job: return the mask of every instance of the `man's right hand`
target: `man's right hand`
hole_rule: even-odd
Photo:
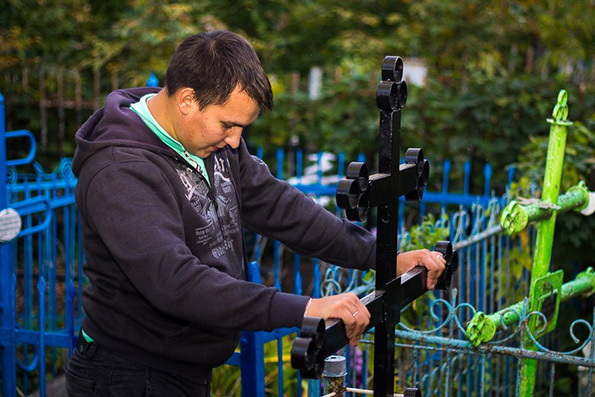
[[[326,319],[333,318],[342,320],[345,326],[346,331],[346,335],[352,346],[357,346],[362,335],[369,323],[370,318],[370,314],[366,307],[354,293],[345,293],[316,299],[312,299],[310,306],[306,310],[305,316],[312,316]]]

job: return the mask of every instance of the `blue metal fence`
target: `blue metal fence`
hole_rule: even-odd
[[[74,189],[76,181],[70,169],[70,160],[63,160],[55,172],[46,173],[34,162],[36,147],[34,136],[28,131],[4,132],[4,103],[0,100],[0,132],[3,138],[0,142],[0,174],[1,178],[0,209],[11,208],[17,211],[21,221],[21,227],[17,237],[0,245],[1,259],[0,279],[1,299],[0,336],[2,360],[2,395],[8,396],[15,395],[18,386],[21,393],[26,394],[39,385],[41,394],[45,395],[46,375],[61,373],[64,362],[69,355],[63,353],[65,348],[71,351],[82,312],[80,306],[80,287],[84,282],[82,270],[82,252],[80,248],[80,234],[74,202]],[[22,142],[23,138],[28,142],[27,154],[21,158],[6,160],[6,144],[11,142]],[[26,166],[31,169],[31,173],[16,172]],[[13,226],[0,219],[0,227]]]
[[[364,279],[366,273],[355,270],[348,270],[317,261],[303,258],[296,254],[283,255],[282,245],[274,240],[272,254],[273,282],[277,288],[282,289],[283,268],[292,266],[293,283],[288,284],[289,292],[300,294],[305,293],[315,297],[334,294],[347,290],[353,291],[362,295],[374,287],[373,279]],[[271,156],[259,148],[256,154],[261,158],[275,158],[272,168],[278,178],[285,179],[305,193],[339,215],[340,211],[333,205],[337,182],[344,176],[345,156],[342,152],[337,155],[322,152],[309,154],[304,162],[304,153],[299,148],[290,156],[280,148]],[[417,208],[406,207],[405,201],[401,200],[400,223],[403,230],[406,217],[413,213],[418,217],[424,217],[428,209],[438,212],[446,213],[448,209],[456,209],[452,216],[456,219],[468,221],[474,208],[481,208],[501,201],[491,196],[491,168],[489,164],[484,167],[483,173],[484,177],[483,194],[470,194],[471,163],[464,164],[463,173],[462,193],[448,192],[451,167],[450,160],[443,163],[442,191],[438,192],[429,191],[424,194],[423,204]],[[350,376],[346,383],[366,388],[368,384],[367,374],[368,368],[369,346],[365,346],[363,350],[346,347],[344,354],[353,359],[347,361]],[[257,350],[262,353],[264,342],[276,339],[279,353],[282,343],[282,337],[297,331],[293,329],[277,333],[256,333],[255,340],[263,343]],[[261,395],[263,375],[256,378],[242,380],[243,395]],[[308,381],[308,396],[320,396],[321,387],[320,382]],[[278,353],[277,370],[280,378],[278,382],[282,386],[284,361],[283,354]],[[305,278],[301,272],[312,267],[312,275],[308,275],[307,279],[312,279],[310,288],[305,286],[300,282]],[[301,382],[298,376],[296,395],[302,396]],[[258,263],[261,272],[268,266],[261,259]],[[261,374],[264,370],[262,361],[253,361],[259,368]],[[508,171],[508,180],[512,181],[513,169]],[[403,231],[400,238],[407,240],[409,235]],[[358,161],[365,161],[364,155],[359,155]],[[236,363],[239,357],[233,357],[230,363]],[[249,333],[244,333],[243,339],[247,340]],[[278,395],[285,395],[281,387]],[[290,170],[294,170],[293,175],[289,176]],[[456,231],[453,221],[451,228]],[[245,354],[237,352],[237,356]],[[405,364],[401,361],[401,368]],[[350,371],[352,367],[357,371]]]
[[[520,238],[511,239],[502,232],[497,224],[500,207],[495,200],[486,207],[475,205],[470,214],[462,212],[453,226],[453,242],[461,257],[462,266],[452,294],[427,300],[429,314],[424,319],[422,326],[409,327],[401,322],[396,333],[403,350],[413,351],[414,362],[403,363],[410,366],[406,380],[422,385],[425,395],[440,396],[518,396],[519,387],[520,363],[523,358],[533,358],[539,360],[537,381],[541,392],[551,395],[570,395],[591,396],[595,361],[590,347],[595,336],[593,320],[574,319],[566,324],[558,322],[558,329],[553,334],[541,339],[537,352],[524,349],[523,335],[528,333],[528,319],[539,314],[527,312],[527,299],[522,311],[518,313],[518,323],[498,333],[495,340],[475,348],[465,339],[465,323],[479,310],[492,313],[523,299],[526,295],[530,275],[522,269],[518,255],[525,255],[531,260],[531,249],[534,238],[531,231]],[[555,385],[557,378],[556,368],[566,368],[570,366],[579,367],[579,377],[575,373],[560,390]],[[558,351],[559,341],[572,341],[575,345],[567,351]],[[580,384],[571,387],[573,381]]]
[[[55,171],[46,172],[34,162],[36,146],[32,133],[25,131],[5,132],[3,98],[0,97],[0,192],[0,210],[13,207],[20,217],[23,226],[16,238],[0,244],[0,327],[2,396],[14,396],[17,388],[25,395],[38,387],[41,395],[46,395],[46,379],[60,373],[72,349],[82,315],[80,296],[85,280],[82,270],[83,257],[80,232],[74,201],[74,189],[76,182],[66,158]],[[401,224],[430,212],[449,214],[439,221],[451,230],[451,236],[465,263],[456,281],[458,296],[437,296],[419,304],[426,307],[416,324],[403,325],[397,332],[400,339],[399,385],[420,384],[432,395],[513,395],[516,376],[515,361],[525,353],[517,347],[495,345],[483,350],[472,349],[464,339],[462,324],[473,310],[496,311],[524,292],[519,290],[526,277],[511,278],[511,250],[515,242],[503,236],[495,223],[502,197],[494,200],[490,187],[492,171],[489,165],[483,168],[484,184],[479,194],[470,193],[471,163],[463,165],[462,192],[451,193],[452,167],[448,160],[435,168],[442,168],[441,191],[427,191],[419,208],[401,206]],[[359,271],[347,270],[289,253],[279,242],[256,239],[251,281],[271,284],[284,291],[317,296],[335,293],[348,289],[363,294],[372,284],[368,275]],[[333,200],[337,181],[344,176],[345,156],[320,153],[305,155],[299,149],[289,157],[283,150],[276,150],[272,167],[278,177],[285,179],[335,212]],[[288,352],[283,343],[296,329],[285,329],[272,332],[243,333],[239,350],[228,362],[241,367],[243,395],[262,397],[265,393],[264,347],[269,343],[277,344],[277,394],[303,395],[302,382],[298,378],[296,390],[284,390]],[[348,385],[368,388],[368,354],[372,347],[365,340],[360,349],[346,349],[344,354],[350,358]],[[22,158],[6,160],[6,142],[26,139],[30,146]],[[586,364],[581,360],[544,352],[543,360]],[[308,382],[308,395],[320,396],[320,383]],[[0,216],[0,229],[13,225]],[[404,245],[408,240],[408,232],[402,231],[401,236]],[[266,153],[260,148],[257,154],[263,159]],[[509,170],[508,181],[512,181],[513,171]],[[586,366],[593,367],[592,359]]]

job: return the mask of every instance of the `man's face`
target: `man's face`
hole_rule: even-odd
[[[239,146],[242,129],[255,121],[259,113],[259,107],[255,101],[237,87],[223,105],[209,105],[200,111],[197,101],[193,99],[190,101],[182,97],[183,108],[182,115],[175,129],[176,137],[191,154],[204,158],[209,157],[213,152],[228,145],[235,149]],[[184,90],[190,90],[193,98],[193,89],[182,89],[182,96]]]

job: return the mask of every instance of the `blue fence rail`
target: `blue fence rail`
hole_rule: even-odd
[[[36,147],[34,136],[28,131],[5,132],[3,98],[0,97],[0,176],[0,209],[14,208],[20,216],[22,227],[16,238],[0,244],[0,295],[1,301],[0,330],[2,385],[2,396],[15,396],[18,384],[20,393],[28,394],[38,387],[41,396],[46,395],[46,380],[61,373],[73,347],[83,313],[80,296],[85,280],[82,268],[84,260],[81,244],[81,235],[74,200],[76,180],[72,174],[70,161],[66,158],[55,171],[46,172],[34,162]],[[329,284],[341,285],[342,272],[331,265],[289,254],[290,260],[279,242],[258,240],[255,246],[255,274],[282,290],[315,296],[336,292]],[[307,194],[332,208],[337,180],[344,176],[345,156],[339,153],[334,161],[329,153],[316,153],[305,156],[299,149],[291,160],[282,149],[275,152],[277,176],[288,180]],[[264,396],[264,345],[272,341],[277,343],[278,395],[284,395],[284,358],[283,337],[295,333],[295,328],[271,332],[243,333],[241,349],[228,363],[241,366],[243,395]],[[481,194],[470,194],[471,164],[465,164],[462,180],[463,192],[450,193],[451,163],[446,161],[441,164],[443,172],[441,192],[427,191],[419,208],[407,208],[402,204],[402,224],[410,212],[421,216],[432,206],[442,211],[488,204],[492,198],[490,185],[492,170],[488,164],[483,170],[484,184]],[[353,383],[367,387],[367,356],[366,349],[345,352],[355,360],[350,365]],[[6,159],[6,141],[26,138],[29,143],[27,154],[19,159]],[[360,271],[345,271],[346,285],[361,288],[366,283]],[[467,282],[470,286],[460,291],[480,290],[482,285],[472,284],[473,277],[462,275],[461,287]],[[320,385],[310,381],[308,389],[309,395],[320,395]],[[302,382],[298,380],[295,393],[302,396]],[[475,302],[480,296],[469,291],[468,298]],[[8,225],[0,216],[0,228]],[[26,166],[34,172],[26,173],[21,170]],[[260,148],[257,155],[264,157],[264,151]]]

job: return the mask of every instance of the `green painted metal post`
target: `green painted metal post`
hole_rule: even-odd
[[[567,103],[568,95],[565,90],[561,90],[558,96],[558,100],[553,111],[553,119],[546,120],[551,124],[541,202],[547,204],[557,204],[560,188],[560,184],[566,144],[567,128],[571,123],[567,121],[568,109]],[[533,263],[529,296],[530,302],[529,311],[539,310],[539,297],[536,293],[538,280],[549,273],[556,218],[555,209],[552,216],[538,223],[537,231],[536,246]],[[521,372],[520,396],[529,397],[533,395],[536,375],[537,361],[532,359],[523,360]],[[528,335],[524,339],[524,347],[528,350],[536,350],[536,346]],[[536,320],[530,321],[529,328],[534,333],[536,324]]]

